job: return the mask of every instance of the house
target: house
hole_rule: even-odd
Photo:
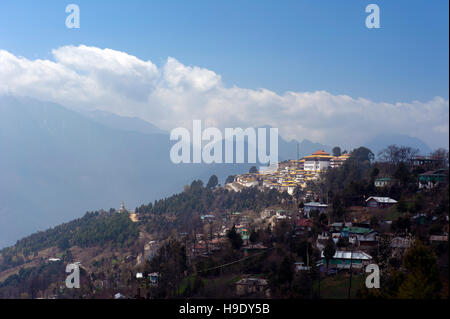
[[[327,213],[328,205],[317,202],[309,202],[304,204],[304,212],[307,217],[310,218],[310,213],[313,211],[319,211],[319,213]]]
[[[287,213],[285,210],[278,210],[276,213],[276,219],[279,220],[288,218]]]
[[[345,227],[351,227],[352,225],[352,223],[350,222],[344,222],[346,223],[340,222],[335,222],[329,225],[330,232],[331,231],[339,231],[343,229]]]
[[[245,187],[249,187],[258,186],[259,184],[258,180],[252,175],[254,174],[242,174],[244,175],[240,175],[235,178],[236,182],[237,183]]]
[[[160,275],[158,272],[155,272],[148,274],[149,281],[151,285],[158,285],[159,281]]]
[[[51,262],[58,262],[62,260],[59,258],[49,258],[48,261]]]
[[[413,239],[409,237],[396,237],[392,239],[390,244],[393,249],[404,249],[402,250],[409,248],[413,242]]]
[[[237,233],[241,236],[243,240],[248,240],[249,238],[249,233],[247,227],[246,229],[244,225],[236,225],[235,228]]]
[[[307,266],[303,263],[305,262],[295,262],[295,271],[298,272],[305,271],[309,271],[311,268],[311,266]]]
[[[244,253],[254,252],[263,251],[267,249],[268,248],[261,243],[257,243],[255,244],[249,244],[241,247],[242,250],[244,250]]]
[[[448,236],[446,235],[440,235],[442,236],[436,235],[431,235],[429,239],[430,243],[443,242],[448,242]]]
[[[378,242],[378,233],[374,230],[370,228],[362,227],[358,227],[352,226],[354,227],[346,227],[341,230],[341,237],[348,237],[351,244],[356,244],[359,249],[369,249],[377,246]]]
[[[213,239],[209,241],[209,248],[211,252],[214,251],[218,251],[222,249],[222,245],[226,240],[227,239],[223,238],[214,237]]]
[[[443,169],[438,169],[440,170],[429,171],[419,175],[418,179],[419,185],[419,189],[430,189],[440,184],[444,183],[448,183],[448,171],[447,171]]]
[[[239,219],[241,215],[241,213],[239,212],[231,212],[230,215],[232,220]]]
[[[215,216],[210,214],[208,215],[203,215],[202,214],[201,219],[203,222],[207,221],[211,221],[215,219]]]
[[[367,199],[366,200],[366,205],[367,207],[376,208],[387,208],[397,203],[397,201],[388,197],[378,197],[372,196]]]
[[[297,186],[298,185],[292,182],[287,182],[289,183],[285,183],[281,184],[280,189],[281,193],[282,192],[286,191],[289,195],[293,195]]]
[[[381,177],[383,178],[379,178],[375,179],[374,183],[375,187],[385,187],[390,186],[396,183],[398,181],[389,177]]]
[[[415,156],[410,159],[411,164],[414,166],[430,167],[434,167],[441,164],[443,159],[435,156],[424,156],[418,155],[420,156]]]
[[[340,156],[334,157],[330,159],[330,164],[331,168],[336,168],[342,166],[346,160],[350,157],[350,154],[346,153],[347,154],[343,154]]]
[[[342,269],[346,269],[350,268],[350,264],[354,268],[358,269],[362,268],[371,263],[372,257],[368,254],[361,251],[340,251],[338,250],[333,257],[329,262],[329,267],[333,268]],[[326,266],[326,262],[323,250],[321,253],[322,264]]]
[[[377,232],[370,228],[358,227],[346,227],[341,230],[341,235],[344,237],[356,237],[359,242],[362,242],[377,241]]]
[[[313,224],[311,219],[301,218],[296,220],[296,225],[295,223],[296,228],[302,230],[306,230],[310,231]]]
[[[270,290],[268,287],[268,282],[266,279],[249,277],[248,278],[244,278],[240,280],[236,283],[236,292],[238,296],[254,295],[254,294],[265,297],[270,298]]]
[[[208,247],[207,247],[205,242],[203,241],[199,241],[199,242],[194,245],[193,244],[192,251],[194,254],[195,255],[199,255],[204,254],[208,252]]]
[[[412,220],[413,220],[415,224],[420,225],[424,225],[426,223],[427,219],[427,215],[423,213],[419,213],[421,214],[417,214],[413,216],[412,215]]]
[[[329,233],[325,232],[321,233],[323,234],[318,234],[318,236],[315,245],[316,243],[316,247],[320,250],[323,250],[325,247],[327,243],[330,238],[331,237]]]

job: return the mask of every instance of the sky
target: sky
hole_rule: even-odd
[[[188,126],[194,116],[220,128],[241,125],[270,125],[280,127],[280,132],[287,138],[308,138],[314,141],[331,144],[347,139],[355,145],[379,133],[405,134],[421,138],[432,147],[448,146],[449,26],[448,1],[332,1],[197,0],[193,1],[113,1],[49,0],[39,1],[1,0],[0,5],[0,93],[25,95],[60,103],[71,108],[104,109],[121,115],[138,116],[168,130],[175,126]],[[68,29],[65,25],[67,14],[64,9],[69,2],[80,6],[81,29]],[[380,8],[381,29],[367,29],[365,6],[375,2]]]

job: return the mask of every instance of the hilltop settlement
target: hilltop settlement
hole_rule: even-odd
[[[392,145],[376,155],[364,146],[345,153],[336,146],[331,154],[321,150],[303,158],[280,162],[276,170],[260,172],[254,167],[240,175],[229,176],[222,187],[214,174],[207,183],[197,180],[184,187],[184,192],[129,210],[122,201],[120,208],[86,213],[84,217],[22,239],[13,246],[0,250],[0,298],[139,298],[300,298],[304,299],[335,298],[347,299],[376,298],[448,298],[448,240],[449,224],[448,151],[440,149],[426,156],[411,148]],[[70,289],[65,285],[66,265],[75,262],[81,269],[80,289]],[[380,288],[366,288],[366,266],[374,263],[380,268]]]

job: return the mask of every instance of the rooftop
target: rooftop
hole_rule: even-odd
[[[393,179],[389,177],[384,177],[380,178],[376,178],[376,181],[392,181]]]
[[[296,226],[299,227],[312,227],[312,220],[308,219],[297,219],[296,222]]]
[[[255,278],[249,277],[251,278],[244,278],[238,281],[236,284],[243,285],[260,285],[264,286],[268,284],[268,281],[265,279],[259,278]]]
[[[331,155],[323,150],[320,150],[316,152],[311,155],[327,155],[325,156],[329,155]]]
[[[344,227],[342,231],[351,233],[360,234],[365,234],[369,233],[373,231],[373,229],[361,227]]]
[[[309,202],[304,204],[305,206],[316,207],[328,207],[328,205],[326,204],[321,203],[317,202]]]
[[[361,251],[354,251],[353,253],[350,251],[336,251],[335,256],[334,254],[333,259],[351,259],[366,260],[370,260],[373,258],[369,255]],[[321,254],[321,258],[324,258],[324,254],[322,250]]]
[[[366,202],[373,199],[374,200],[379,203],[386,203],[393,204],[397,203],[397,201],[389,197],[380,197],[370,196],[366,201]]]

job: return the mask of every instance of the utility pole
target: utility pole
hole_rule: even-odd
[[[307,250],[306,248],[307,252],[307,267],[309,267],[309,248],[307,243]]]
[[[194,242],[193,253],[195,258],[196,248],[196,237],[197,239],[196,232],[196,227],[194,227]]]
[[[209,252],[211,255],[212,247],[213,234],[212,227],[212,222],[211,220],[209,221],[210,227],[210,244],[209,246],[210,252]]]
[[[309,243],[308,241],[306,246],[307,260],[307,270],[309,274],[309,279],[311,282],[311,299],[313,299],[313,282],[311,276],[312,278],[311,273],[311,268],[309,266]]]
[[[352,261],[353,255],[354,247],[357,241],[357,237],[356,236],[354,243],[352,245],[351,255],[350,262],[350,267],[349,269],[350,273],[349,282],[348,295],[348,299],[352,298],[351,297],[351,293],[352,279],[352,265],[353,259]]]
[[[190,263],[190,255],[188,249],[187,243],[188,237],[188,232],[184,232],[184,236],[185,248],[186,259],[188,266]]]

